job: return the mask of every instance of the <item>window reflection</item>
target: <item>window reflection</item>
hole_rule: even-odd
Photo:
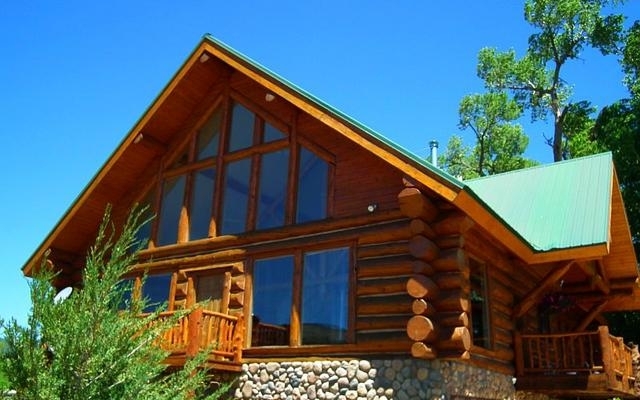
[[[148,275],[143,283],[141,291],[142,299],[145,299],[146,305],[143,312],[152,312],[156,310],[167,302],[169,297],[171,278],[171,274],[159,274],[155,275]]]
[[[215,169],[209,168],[194,173],[193,187],[191,196],[190,217],[190,232],[189,239],[192,240],[209,237],[209,227],[212,214],[213,198],[215,183]]]
[[[185,184],[185,176],[181,175],[166,180],[163,186],[161,211],[159,220],[158,235],[157,241],[159,245],[173,244],[177,242],[178,229],[177,228],[183,203]]]
[[[231,152],[247,148],[253,144],[253,136],[255,121],[255,117],[254,113],[250,111],[239,103],[233,103],[231,129],[230,133],[228,151]]]
[[[293,281],[294,259],[293,255],[259,260],[254,263],[253,290],[252,346],[289,345],[289,331],[293,292]]]
[[[256,229],[264,229],[276,227],[284,225],[285,219],[285,211],[287,194],[289,153],[288,149],[278,151],[266,154],[262,156],[261,161],[258,200],[257,208],[258,206]]]
[[[202,128],[198,131],[196,151],[196,159],[201,160],[216,156],[218,151],[219,138],[221,129],[222,117],[222,108],[218,108],[209,119]]]
[[[333,250],[312,252],[304,254],[302,317],[302,344],[346,343],[348,312],[349,253],[347,248]]]
[[[251,158],[246,158],[228,164],[226,171],[224,191],[223,210],[221,225],[221,234],[234,234],[246,231],[247,214],[247,210],[249,199],[249,187],[251,167]]]
[[[322,219],[326,218],[327,212],[328,172],[329,168],[327,163],[308,149],[301,146],[299,160],[299,170],[296,215],[296,222],[300,223]]]

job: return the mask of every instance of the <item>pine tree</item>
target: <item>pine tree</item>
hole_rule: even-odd
[[[0,373],[6,375],[10,387],[17,391],[16,399],[43,400],[135,399],[142,400],[183,399],[217,399],[224,391],[224,387],[207,396],[207,370],[201,367],[204,354],[189,361],[183,369],[170,372],[162,362],[168,354],[156,344],[159,336],[173,321],[158,323],[153,321],[160,311],[141,318],[140,313],[145,307],[146,299],[126,296],[132,288],[123,283],[122,277],[129,272],[139,246],[134,236],[145,221],[140,220],[144,210],[132,212],[118,236],[110,219],[110,211],[108,207],[94,244],[88,252],[81,289],[76,289],[65,301],[55,301],[56,289],[52,283],[56,275],[44,263],[30,283],[32,307],[26,326],[19,326],[16,321],[0,322],[4,331],[5,355],[0,361]]]

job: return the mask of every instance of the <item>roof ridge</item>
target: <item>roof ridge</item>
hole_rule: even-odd
[[[598,153],[566,160],[551,162],[547,163],[519,169],[508,171],[496,174],[479,177],[471,179],[465,180],[465,182],[473,182],[490,179],[507,175],[511,175],[533,170],[549,168],[559,167],[563,165],[586,161],[587,160],[595,158],[606,157],[612,160],[612,155],[611,151],[605,151],[607,152]]]

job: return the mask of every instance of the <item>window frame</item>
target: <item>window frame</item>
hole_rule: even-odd
[[[491,292],[489,274],[489,265],[485,262],[473,256],[469,256],[468,260],[470,272],[469,279],[469,298],[471,305],[471,310],[469,314],[471,319],[470,328],[472,347],[478,348],[490,351],[494,350],[495,345],[494,336],[494,331],[492,328]],[[482,292],[481,295],[486,301],[482,302],[481,317],[481,321],[484,333],[481,338],[477,338],[474,332],[474,321],[477,321],[478,313],[473,311],[474,304],[473,296],[474,284],[473,280],[479,278]],[[478,343],[481,341],[485,343],[482,344]]]
[[[224,235],[223,226],[227,168],[231,163],[244,159],[248,160],[250,170],[247,193],[248,198],[244,229],[230,234],[239,235],[256,231],[279,229],[296,224],[296,210],[298,201],[299,155],[303,146],[326,164],[327,174],[326,212],[323,218],[304,222],[309,223],[320,221],[333,216],[333,210],[335,159],[333,155],[306,139],[298,136],[295,118],[290,124],[282,121],[232,89],[227,95],[220,95],[194,123],[193,127],[160,164],[160,171],[155,187],[155,203],[151,206],[158,216],[152,221],[148,248],[158,247],[210,239]],[[263,157],[282,150],[288,150],[288,171],[286,181],[286,192],[284,198],[284,222],[280,225],[259,229],[257,219],[260,205],[258,195],[262,175],[261,166]],[[158,212],[163,208],[163,188],[167,180],[180,176],[185,180],[184,191],[175,233],[176,242],[158,244],[160,227],[163,222]],[[209,214],[209,230],[207,236],[191,239],[192,223],[191,219],[196,212],[192,211],[196,177],[198,173],[207,169],[214,169],[213,196]],[[227,151],[231,126],[231,110],[236,102],[254,114],[253,142],[251,146],[231,152]],[[198,161],[197,147],[201,130],[218,112],[222,112],[221,124],[217,147],[217,154]],[[265,128],[268,124],[282,133],[282,138],[269,141],[264,140]],[[177,161],[186,156],[186,161],[175,166]]]
[[[356,273],[355,254],[356,242],[351,241],[340,241],[299,247],[294,250],[288,249],[282,249],[275,251],[256,254],[250,257],[248,264],[248,283],[245,294],[249,299],[245,306],[246,335],[245,340],[246,348],[263,352],[277,352],[285,349],[301,347],[308,348],[323,346],[345,346],[355,344],[355,300],[354,295],[356,287]],[[347,278],[346,287],[347,293],[346,330],[344,343],[303,344],[302,332],[303,328],[302,314],[303,300],[303,273],[304,267],[303,260],[306,253],[338,250],[343,249],[348,250],[347,261]],[[252,334],[253,328],[252,323],[254,296],[254,284],[253,280],[256,260],[282,257],[284,256],[292,256],[294,260],[292,281],[292,300],[290,320],[289,344],[276,346],[252,346]]]

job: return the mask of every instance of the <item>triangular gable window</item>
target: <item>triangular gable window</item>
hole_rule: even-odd
[[[276,120],[265,117],[266,113],[257,113],[243,103],[232,100],[228,102],[221,101],[168,162],[160,187],[160,201],[153,243],[160,246],[222,235],[237,234],[250,231],[279,228],[290,224],[310,222],[327,218],[329,210],[331,164],[308,144],[303,145],[292,139],[291,127]]]

